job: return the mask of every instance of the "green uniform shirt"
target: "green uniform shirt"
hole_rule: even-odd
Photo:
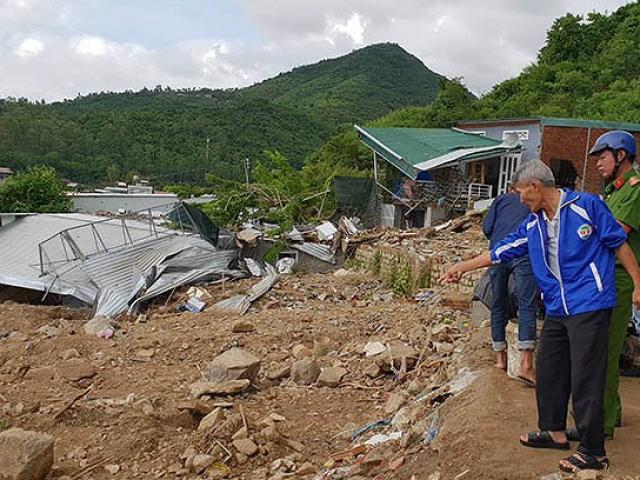
[[[608,206],[616,219],[621,222],[629,226],[632,230],[629,232],[627,241],[637,258],[640,262],[640,176],[635,169],[631,169],[621,180],[615,181],[608,184],[605,189],[605,199]],[[617,274],[621,269],[624,270],[622,266],[617,261]]]

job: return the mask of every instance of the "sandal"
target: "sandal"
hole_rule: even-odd
[[[516,379],[518,381],[522,383],[526,386],[531,388],[535,388],[536,385],[535,382],[525,377],[521,376],[517,376]]]
[[[606,457],[599,461],[597,457],[577,453],[563,460],[570,462],[571,468],[560,464],[559,468],[564,472],[571,473],[576,473],[582,470],[603,470],[609,468],[609,461]]]
[[[577,428],[573,427],[574,428],[567,429],[565,433],[566,433],[566,436],[569,441],[579,442],[581,440],[581,436]]]
[[[537,432],[531,432],[527,434],[527,441],[520,439],[520,443],[525,446],[533,448],[544,448],[551,449],[566,450],[570,449],[570,444],[568,441],[563,443],[555,442],[552,437],[549,431],[541,431]]]

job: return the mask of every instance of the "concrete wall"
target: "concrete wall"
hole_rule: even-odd
[[[538,158],[538,154],[537,149],[540,144],[540,127],[538,121],[530,121],[528,122],[517,122],[500,124],[496,123],[482,124],[484,123],[474,124],[472,122],[459,124],[459,128],[470,131],[477,132],[484,132],[487,137],[493,139],[502,141],[504,132],[515,131],[526,131],[527,139],[521,139],[524,148],[521,160],[526,161]]]
[[[133,212],[150,209],[156,211],[167,212],[171,209],[171,205],[179,200],[175,194],[124,194],[74,193],[70,195],[72,199],[74,211],[82,213],[108,212],[115,213],[122,209]]]

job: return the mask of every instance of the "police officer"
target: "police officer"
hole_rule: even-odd
[[[599,137],[588,154],[596,160],[599,173],[607,183],[605,190],[605,201],[616,219],[627,234],[627,241],[637,259],[640,260],[640,177],[634,167],[636,152],[636,141],[633,135],[625,131],[611,131]],[[609,348],[607,378],[604,403],[605,415],[605,435],[613,437],[614,429],[621,424],[621,403],[618,391],[620,374],[619,369],[620,356],[632,314],[632,301],[633,283],[626,270],[617,261],[615,270],[616,276],[617,304],[612,313],[609,331]]]

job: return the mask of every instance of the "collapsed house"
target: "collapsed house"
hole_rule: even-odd
[[[262,277],[246,294],[238,295],[212,305],[218,309],[242,314],[277,281],[279,273],[289,273],[293,270],[321,272],[335,269],[342,263],[347,246],[346,238],[359,230],[352,221],[344,218],[337,226],[330,222],[315,226],[299,226],[287,234],[273,238],[269,236],[269,226],[248,225],[237,233],[220,231],[197,207],[181,202],[166,209],[168,213],[161,216],[151,210],[131,215],[102,217],[77,213],[69,214],[0,214],[0,243],[5,253],[0,264],[0,301],[6,299],[61,303],[66,305],[92,307],[92,318],[114,318],[124,313],[136,314],[145,303],[161,295],[170,295],[179,287],[198,284],[212,284],[249,277]],[[191,296],[182,307],[187,310],[199,312],[206,306],[199,298]],[[277,250],[270,260],[275,266],[261,260],[273,249]]]
[[[17,291],[37,292],[42,301],[54,295],[62,303],[92,307],[95,316],[115,317],[123,313],[136,311],[143,302],[184,285],[201,282],[216,282],[249,276],[247,270],[231,240],[223,234],[197,210],[180,202],[168,216],[159,221],[152,215],[145,216],[105,218],[81,214],[1,214],[0,243],[5,253],[0,264],[0,291],[10,289],[11,294],[4,297],[15,297]]]
[[[508,136],[502,141],[458,129],[414,128],[364,128],[356,125],[355,127],[362,142],[372,150],[374,179],[376,185],[390,196],[392,202],[381,206],[382,223],[399,227],[409,226],[416,227],[431,226],[454,214],[464,213],[475,201],[490,199],[506,190],[510,178],[517,167],[517,158],[522,149],[516,134]],[[384,161],[393,168],[383,178],[380,161]]]

